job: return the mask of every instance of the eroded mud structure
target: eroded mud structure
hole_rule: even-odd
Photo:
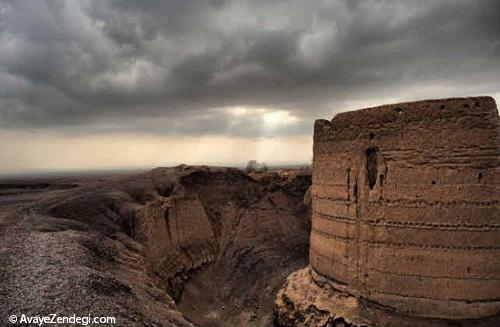
[[[283,326],[457,326],[500,326],[500,252],[499,161],[500,147],[498,114],[494,100],[488,97],[425,101],[389,105],[338,114],[331,120],[317,120],[315,124],[312,197],[313,211],[310,250],[310,266],[291,275],[277,297],[275,308],[277,324]]]

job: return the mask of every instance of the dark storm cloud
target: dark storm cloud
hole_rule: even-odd
[[[0,127],[73,127],[77,130],[90,132],[109,131],[147,131],[157,133],[262,135],[262,115],[277,110],[289,112],[296,120],[285,130],[277,128],[276,133],[305,133],[310,131],[312,119],[349,107],[349,103],[369,102],[373,99],[410,99],[418,97],[437,97],[500,92],[500,2],[495,0],[377,1],[304,1],[300,0],[262,1],[185,0],[169,1],[62,1],[44,1],[0,0]],[[226,107],[241,106],[258,109],[237,117]]]

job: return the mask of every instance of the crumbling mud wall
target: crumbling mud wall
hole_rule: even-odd
[[[181,192],[185,194],[172,196],[168,198],[151,202],[137,211],[134,226],[134,235],[136,240],[145,246],[150,271],[155,273],[168,283],[167,288],[174,297],[178,298],[182,290],[181,286],[188,273],[214,261],[216,254],[216,246],[211,224],[197,195]]]
[[[313,211],[310,250],[310,275],[317,285],[357,298],[359,320],[382,326],[391,325],[392,316],[399,315],[421,319],[421,323],[400,323],[401,325],[424,326],[423,320],[429,319],[476,322],[483,318],[497,316],[500,311],[500,178],[499,161],[500,147],[498,114],[494,100],[488,97],[436,100],[389,105],[338,114],[332,121],[318,119],[315,124],[312,197]],[[377,314],[366,308],[371,306],[382,310]],[[286,288],[281,296],[287,297]]]

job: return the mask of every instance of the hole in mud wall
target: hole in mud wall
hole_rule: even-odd
[[[396,106],[395,111],[397,114],[402,114],[403,113],[403,109],[399,107],[397,107]]]
[[[366,159],[366,166],[368,185],[371,191],[373,189],[376,183],[378,170],[377,163],[377,157],[378,149],[374,148],[369,148],[365,151]]]
[[[379,175],[380,182],[380,186],[383,187],[384,183],[384,175],[382,174]]]
[[[350,200],[350,182],[351,184],[350,178],[350,174],[351,170],[349,167],[346,172],[347,186],[347,197],[349,202]]]
[[[480,172],[478,175],[478,181],[480,184],[483,183],[484,179],[483,173]]]
[[[374,139],[375,135],[373,132],[370,132],[369,134],[369,138],[370,140]]]

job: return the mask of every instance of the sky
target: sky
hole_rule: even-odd
[[[74,0],[0,0],[0,173],[168,166],[180,164],[243,165],[251,159],[272,164],[309,163],[312,157],[312,129],[315,118],[333,118],[335,113],[388,103],[435,98],[489,95],[500,101],[500,0],[268,0],[146,0]]]

